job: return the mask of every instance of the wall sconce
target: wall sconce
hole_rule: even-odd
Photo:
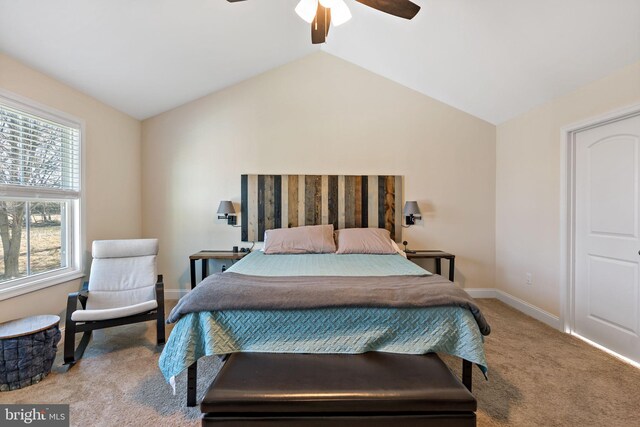
[[[217,212],[218,216],[218,219],[226,219],[228,225],[236,225],[236,212],[234,207],[231,201],[221,201],[218,208]]]
[[[406,226],[414,225],[416,219],[421,219],[421,215],[419,207],[416,201],[406,201],[404,207],[403,214],[406,218]]]

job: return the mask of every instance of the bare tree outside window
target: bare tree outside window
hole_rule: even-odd
[[[6,280],[24,275],[19,273],[19,257],[21,252],[23,240],[22,235],[24,220],[25,202],[20,202],[2,201],[0,204],[0,236],[2,244],[4,273],[1,278]]]

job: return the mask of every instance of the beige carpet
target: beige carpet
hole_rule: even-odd
[[[490,373],[488,382],[474,367],[474,391],[479,403],[478,426],[640,426],[640,371],[574,338],[561,333],[516,311],[496,300],[478,300],[494,331],[485,341]],[[177,395],[173,396],[170,388],[164,381],[157,367],[159,352],[154,345],[152,322],[95,332],[84,358],[68,372],[61,364],[61,353],[52,373],[40,383],[22,390],[0,393],[0,403],[71,403],[71,424],[78,426],[115,426],[125,425],[148,426],[199,426],[199,409],[185,407],[185,374],[178,378]],[[210,382],[219,366],[217,358],[208,358],[200,367],[199,393],[204,393],[205,384]],[[445,357],[459,375],[460,365],[455,358]]]

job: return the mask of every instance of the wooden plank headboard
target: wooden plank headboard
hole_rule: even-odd
[[[390,231],[392,239],[398,242],[402,240],[401,232],[402,188],[402,176],[381,175],[361,176],[339,175],[241,175],[241,233],[242,241],[263,241],[265,229],[293,227],[304,225],[333,224],[335,229],[362,227],[374,227],[385,228]]]

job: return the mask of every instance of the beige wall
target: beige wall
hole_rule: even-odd
[[[161,238],[160,265],[168,289],[188,289],[188,255],[202,249],[224,249],[240,243],[240,230],[215,219],[215,212],[220,199],[240,201],[240,173],[371,174],[399,174],[405,176],[405,199],[420,201],[425,220],[405,231],[405,237],[413,248],[440,248],[457,254],[457,279],[467,287],[494,287],[495,156],[495,126],[325,53],[317,53],[144,121],[142,144],[143,176],[143,236]]]
[[[524,300],[554,315],[560,315],[560,293],[559,282],[560,250],[561,128],[566,126],[640,101],[640,62],[638,62],[520,116],[497,127],[496,200],[496,281],[498,288]],[[525,275],[528,271],[533,274],[533,286],[525,285]]]
[[[188,289],[188,255],[203,248],[226,248],[239,243],[239,231],[214,218],[220,199],[240,200],[239,177],[240,173],[397,174],[405,175],[405,199],[419,199],[425,220],[404,232],[412,247],[439,248],[457,253],[457,278],[466,288],[496,287],[555,315],[559,315],[560,130],[563,126],[640,101],[640,63],[636,63],[496,127],[446,105],[327,54],[318,53],[139,123],[139,122],[0,53],[0,87],[85,120],[86,245],[100,238],[160,237],[161,241],[160,268],[169,289]],[[66,293],[78,288],[78,280],[0,302],[0,321],[36,313],[63,313]],[[533,286],[524,285],[527,271],[533,274]]]
[[[85,206],[84,214],[86,237],[86,251],[90,251],[90,244],[94,239],[139,237],[141,233],[141,211],[140,138],[141,126],[140,122],[0,53],[0,88],[30,99],[81,119],[85,122],[84,146],[85,154],[85,180],[84,184]],[[79,289],[79,281],[74,281],[9,299],[0,301],[0,322],[32,314],[51,313],[61,313],[65,310],[67,292]]]

